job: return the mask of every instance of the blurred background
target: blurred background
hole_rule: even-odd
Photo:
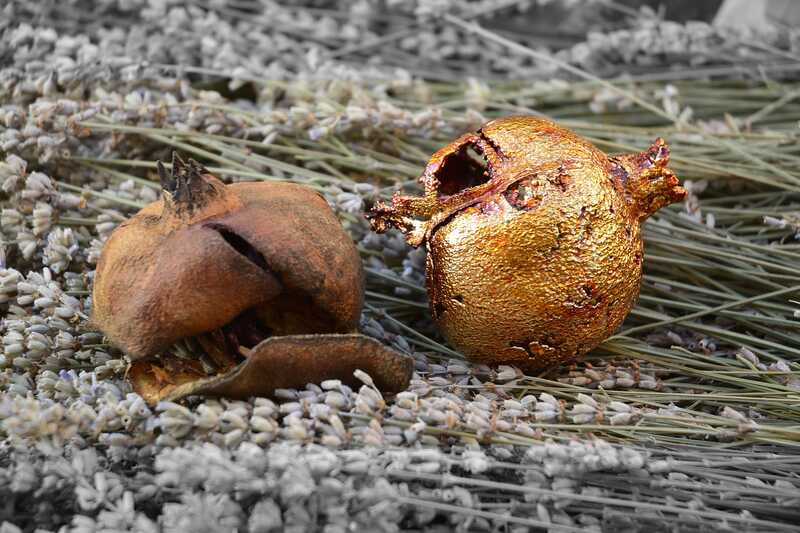
[[[184,68],[198,77],[203,69],[223,69],[235,76],[280,79],[299,71],[316,71],[329,62],[386,69],[394,67],[426,79],[447,81],[454,78],[525,79],[553,76],[553,65],[525,55],[509,54],[499,42],[482,38],[446,21],[449,16],[480,23],[486,28],[521,45],[556,53],[558,58],[602,76],[639,75],[656,71],[680,71],[674,77],[722,75],[763,66],[770,72],[785,71],[773,64],[795,59],[800,6],[791,0],[645,0],[504,0],[494,1],[412,0],[306,1],[262,2],[254,0],[143,1],[139,0],[45,0],[34,2],[7,0],[1,11],[0,29],[23,23],[92,39],[98,59],[114,57],[119,65],[125,58]],[[36,48],[25,45],[25,30],[21,28],[0,52],[2,62],[33,61],[26,69],[36,69]],[[707,71],[712,66],[731,69]]]

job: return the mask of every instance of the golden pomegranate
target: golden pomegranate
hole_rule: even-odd
[[[374,230],[381,233],[392,227],[402,230],[411,246],[426,245],[428,250],[426,276],[432,316],[448,341],[472,360],[490,364],[513,364],[532,371],[582,356],[612,334],[628,314],[638,295],[642,270],[641,223],[661,207],[683,199],[686,193],[668,166],[669,148],[660,137],[644,152],[613,157],[606,154],[576,134],[549,121],[531,117],[517,116],[490,121],[476,132],[466,134],[433,155],[420,179],[424,189],[424,197],[394,196],[391,205],[378,203],[368,215]]]
[[[104,247],[94,279],[92,322],[116,345],[123,349],[133,362],[128,374],[136,391],[151,403],[198,393],[239,398],[270,394],[277,388],[301,387],[308,383],[334,378],[352,383],[355,369],[367,370],[382,389],[396,392],[406,387],[413,369],[413,361],[356,332],[364,297],[363,273],[359,253],[322,196],[310,189],[291,183],[239,183],[226,185],[193,160],[186,164],[174,154],[171,175],[159,164],[163,198],[147,206],[115,230]],[[169,349],[178,341],[192,345],[179,356]]]

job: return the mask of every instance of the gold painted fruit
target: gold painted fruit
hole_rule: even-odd
[[[174,154],[171,175],[159,164],[163,198],[147,206],[116,229],[103,248],[94,279],[92,322],[134,362],[127,373],[136,391],[150,403],[196,394],[219,395],[237,398],[270,394],[277,388],[295,388],[327,378],[352,382],[355,369],[366,370],[383,390],[398,391],[406,387],[414,367],[411,360],[355,332],[363,305],[364,283],[360,254],[322,196],[307,187],[289,183],[238,183],[226,185],[193,160],[185,163]],[[180,341],[186,349],[178,357],[173,346]]]
[[[493,364],[512,364],[533,371],[582,356],[612,334],[625,318],[638,296],[642,271],[641,223],[661,207],[683,199],[686,193],[668,166],[669,150],[663,139],[657,139],[646,152],[610,157],[578,135],[547,120],[518,116],[490,121],[474,133],[464,135],[433,155],[420,179],[425,191],[422,197],[394,196],[391,205],[378,203],[368,215],[374,230],[381,233],[392,227],[402,230],[411,246],[427,245],[427,286],[433,318],[449,342],[475,362]]]

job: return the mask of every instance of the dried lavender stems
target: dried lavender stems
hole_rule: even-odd
[[[269,26],[259,3],[239,1],[182,8],[142,2],[98,2],[93,18],[124,17],[131,26],[108,31],[93,23],[83,1],[67,17],[66,8],[9,2],[0,18],[0,41],[11,53],[0,73],[0,218],[0,336],[0,493],[9,504],[0,513],[0,530],[90,531],[277,530],[380,528],[387,531],[432,527],[580,530],[662,528],[666,522],[691,532],[728,525],[744,530],[783,530],[797,523],[800,359],[797,313],[800,152],[793,141],[800,112],[796,83],[749,83],[742,57],[788,75],[796,35],[745,36],[701,25],[635,21],[555,54],[558,60],[603,76],[625,70],[652,81],[614,81],[615,91],[593,82],[552,79],[553,69],[430,15],[453,9],[450,2],[414,2],[399,7],[357,2],[347,13],[321,5],[271,6]],[[315,188],[326,197],[358,244],[368,275],[368,301],[360,330],[416,357],[417,373],[411,389],[391,399],[382,396],[364,375],[357,391],[334,381],[282,392],[276,401],[164,403],[152,411],[122,380],[127,362],[88,323],[92,277],[100,249],[114,227],[158,194],[155,161],[176,148],[228,180],[292,180]],[[583,363],[538,376],[468,364],[441,342],[424,310],[424,252],[409,250],[399,234],[374,235],[360,216],[364,207],[401,189],[409,191],[432,149],[489,118],[512,113],[541,113],[557,119],[612,153],[641,149],[642,140],[662,134],[673,146],[676,172],[691,181],[687,208],[666,210],[647,225],[646,275],[641,300],[623,329]],[[739,81],[686,82],[689,70],[662,71],[663,61],[736,73]],[[362,48],[387,27],[400,32],[411,23],[421,30],[397,41],[404,56],[391,55],[388,48]],[[362,54],[405,61],[406,71],[347,66]],[[423,82],[417,76],[436,64],[441,79],[461,78],[465,72],[492,73],[465,83]],[[252,101],[224,96],[253,82]],[[459,17],[483,21],[476,13],[493,7],[478,2]],[[752,42],[786,47],[778,54]],[[434,63],[410,63],[408,56],[430,58]],[[177,354],[194,349],[188,344],[174,347]],[[540,81],[513,82],[510,74]],[[634,105],[644,100],[659,113]]]

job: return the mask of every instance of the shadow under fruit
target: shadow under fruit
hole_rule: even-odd
[[[533,117],[509,117],[488,122],[475,133],[466,134],[433,155],[420,179],[425,191],[421,197],[395,195],[390,205],[378,203],[368,216],[374,230],[381,233],[393,227],[402,231],[412,246],[426,245],[428,250],[426,274],[432,316],[448,341],[474,361],[491,364],[513,364],[532,371],[580,357],[612,334],[625,318],[638,297],[642,270],[641,223],[661,207],[683,199],[686,193],[668,166],[669,148],[661,138],[642,153],[610,157],[576,134],[551,122]]]

